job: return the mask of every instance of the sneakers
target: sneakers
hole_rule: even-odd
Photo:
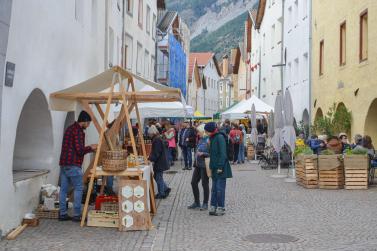
[[[71,218],[70,216],[66,214],[64,215],[59,215],[59,216],[58,220],[61,221],[67,221],[72,220],[72,216]]]
[[[208,210],[208,204],[207,203],[203,203],[201,207],[200,206],[200,211],[204,211]]]
[[[155,199],[164,199],[167,197],[165,195],[157,194],[156,196],[155,194]]]
[[[200,204],[196,203],[191,204],[189,207],[188,205],[188,209],[200,209],[201,208]]]
[[[209,215],[212,216],[216,216],[216,207],[212,206],[211,206],[209,210]]]
[[[81,216],[74,216],[73,218],[72,216],[72,221],[75,222],[81,222]]]
[[[221,216],[225,215],[225,208],[221,207],[218,207],[216,211],[216,215],[215,213],[216,216]]]

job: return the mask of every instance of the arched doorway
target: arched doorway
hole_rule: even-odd
[[[336,108],[336,112],[334,116],[335,123],[334,127],[335,133],[339,134],[340,133],[347,133],[350,137],[351,132],[352,118],[351,113],[347,108],[343,102],[339,102]]]
[[[314,119],[314,122],[318,120],[318,119],[323,117],[323,112],[321,108],[318,108]]]
[[[22,109],[18,123],[13,158],[13,177],[14,181],[17,181],[30,178],[45,172],[52,168],[53,156],[53,150],[54,146],[53,142],[52,121],[50,112],[48,109],[48,104],[44,94],[40,89],[34,89],[26,101]]]
[[[377,99],[375,99],[371,104],[368,110],[367,116],[365,122],[364,131],[365,135],[367,135],[371,136],[372,140],[376,146],[377,138]]]
[[[303,112],[302,120],[304,124],[304,125],[308,126],[309,124],[309,118],[310,120],[309,115],[309,114],[307,109],[306,108]]]

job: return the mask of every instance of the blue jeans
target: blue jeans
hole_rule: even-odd
[[[245,146],[242,142],[239,147],[238,162],[244,162],[245,160]]]
[[[158,171],[160,172],[154,172],[154,178],[157,184],[158,193],[160,196],[164,196],[166,195],[165,193],[168,188],[168,187],[163,178],[163,171]]]
[[[185,167],[192,167],[192,148],[191,148],[187,146],[183,146],[182,149],[182,155],[183,153]]]
[[[60,170],[60,181],[61,183],[59,203],[60,211],[60,215],[67,215],[67,211],[66,200],[69,187],[70,183],[74,189],[74,202],[73,206],[74,210],[73,216],[81,216],[81,206],[83,190],[83,183],[82,179],[83,177],[83,173],[81,167],[73,166],[62,166]]]
[[[107,176],[106,184],[106,188],[110,191],[113,191],[113,188],[114,176]]]
[[[169,163],[171,166],[174,160],[173,155],[174,148],[170,147],[169,146],[168,150]]]
[[[211,206],[216,207],[225,207],[225,195],[226,183],[226,179],[224,178],[215,178],[217,179],[212,179],[211,199]]]

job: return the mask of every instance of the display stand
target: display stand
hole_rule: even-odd
[[[178,89],[174,89],[158,91],[136,92],[135,86],[132,74],[119,67],[114,67],[110,70],[106,72],[107,76],[112,73],[111,85],[101,85],[105,87],[101,92],[78,92],[73,90],[89,89],[87,87],[90,83],[85,82],[81,84],[84,88],[76,87],[51,94],[50,98],[63,100],[74,100],[80,103],[85,110],[90,114],[94,125],[99,134],[99,138],[97,150],[93,159],[84,175],[84,180],[90,178],[81,221],[81,227],[85,226],[85,220],[87,216],[88,212],[90,196],[93,188],[95,178],[111,176],[122,177],[122,180],[137,180],[141,181],[143,178],[143,172],[140,168],[138,157],[136,160],[136,169],[117,172],[111,172],[103,171],[99,164],[100,156],[101,152],[108,149],[113,150],[114,146],[113,136],[119,133],[122,127],[127,126],[129,132],[133,153],[138,156],[137,148],[130,118],[130,113],[134,108],[139,125],[141,125],[138,102],[169,102],[180,101],[181,97],[181,93]],[[150,215],[156,213],[156,206],[154,198],[154,189],[152,172],[150,172],[149,196],[150,200],[150,213],[148,213],[148,226],[152,228]],[[121,103],[121,110],[118,116],[115,120],[111,128],[107,130],[108,121],[111,105]],[[145,164],[148,164],[148,160],[142,130],[138,130],[141,143],[141,148]],[[98,81],[104,81],[104,77],[100,76],[93,80],[95,86],[93,89],[98,91]],[[99,122],[93,111],[95,107],[103,122]],[[105,112],[103,112],[100,104],[105,105]],[[118,92],[114,91],[117,84],[119,88]]]

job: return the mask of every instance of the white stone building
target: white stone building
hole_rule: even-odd
[[[260,0],[255,23],[255,29],[257,29],[258,35],[252,37],[252,44],[254,56],[253,57],[257,59],[260,52],[260,70],[258,78],[258,89],[259,96],[263,101],[272,106],[274,105],[275,98],[278,93],[281,92],[283,83],[282,79],[284,71],[283,62],[282,42],[283,20],[283,10],[282,5],[283,1],[275,0]],[[259,41],[260,44],[259,49],[256,41]],[[255,76],[251,78],[255,81]]]
[[[157,0],[125,0],[125,7],[124,22],[125,36],[124,40],[125,46],[125,50],[124,65],[126,69],[140,76],[149,80],[155,80],[156,50],[156,37],[157,15]],[[158,2],[165,8],[163,0]]]
[[[289,89],[292,97],[294,110],[294,116],[297,123],[301,121],[308,125],[309,121],[309,83],[310,85],[309,68],[310,56],[309,51],[310,15],[310,0],[285,0],[284,21],[284,44],[286,56],[284,80],[284,89]]]
[[[68,113],[50,111],[48,105],[49,94],[87,79],[107,69],[110,63],[114,65],[121,62],[122,1],[81,0],[55,1],[20,0],[16,1],[0,0],[0,25],[7,29],[0,29],[0,70],[2,91],[0,95],[1,100],[0,171],[0,233],[3,235],[11,229],[19,225],[25,213],[30,212],[38,205],[41,185],[47,183],[58,184],[59,158],[64,128],[73,122],[79,111]],[[97,133],[92,125],[87,131],[87,144],[96,143]],[[4,86],[4,71],[7,75],[7,86]],[[4,61],[8,66],[4,67]]]

